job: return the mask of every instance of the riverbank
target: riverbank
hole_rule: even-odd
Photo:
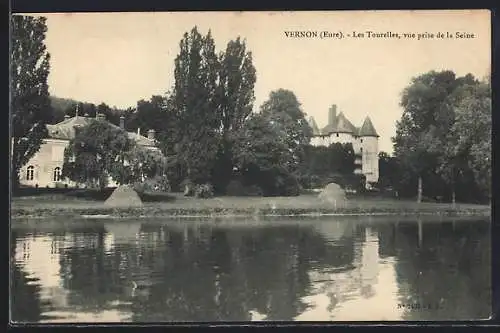
[[[144,202],[143,207],[137,208],[116,208],[106,207],[103,201],[84,199],[76,197],[37,196],[29,197],[16,197],[12,199],[11,210],[11,217],[16,218],[73,217],[85,217],[122,218],[126,217],[149,218],[161,218],[232,217],[281,216],[318,216],[337,215],[341,216],[386,215],[412,216],[425,215],[448,216],[477,216],[486,217],[491,215],[491,209],[489,205],[459,204],[454,205],[447,203],[418,203],[411,201],[376,198],[351,198],[343,203],[325,203],[318,199],[317,195],[311,194],[294,197],[219,197],[208,199],[198,199],[190,197],[184,197],[180,194],[171,194],[169,200],[153,202]]]

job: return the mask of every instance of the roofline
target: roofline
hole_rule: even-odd
[[[125,133],[139,136],[142,139],[148,140],[150,144],[146,145],[141,145],[143,146],[147,146],[156,147],[157,140],[155,139],[151,139],[146,136],[139,134],[135,132],[128,131],[121,127],[110,122],[109,120],[105,119],[99,119],[95,117],[92,117],[78,116],[78,118],[80,117],[85,118],[92,121],[98,121],[103,120],[113,127],[116,128],[123,130]],[[55,124],[47,124],[44,126],[51,126],[55,127],[58,126],[63,123],[73,118],[77,118],[76,115],[75,117],[71,117],[60,122]],[[63,139],[49,136],[44,139],[48,139],[63,140],[68,141],[71,139]]]

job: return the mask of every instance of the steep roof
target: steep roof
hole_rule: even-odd
[[[345,116],[342,112],[337,116],[336,127],[336,132],[339,133],[352,133],[352,134],[356,133],[356,128]]]
[[[309,125],[312,129],[313,133],[313,135],[320,135],[320,132],[316,122],[315,123],[315,119],[311,116],[308,121]]]
[[[357,128],[347,119],[343,113],[344,112],[340,112],[337,116],[335,120],[335,123],[326,125],[323,129],[322,128],[321,134],[326,135],[333,133],[351,133],[353,134],[358,133]]]
[[[359,131],[359,136],[372,136],[379,137],[369,117],[366,117],[362,126]]]
[[[46,125],[48,132],[48,137],[55,139],[70,140],[75,137],[75,127],[81,127],[85,126],[89,124],[93,121],[97,121],[97,119],[83,116],[78,116],[66,119],[56,124],[50,125]],[[132,132],[127,132],[128,137],[133,140],[138,144],[144,146],[155,146],[155,141],[139,134]],[[120,127],[108,122],[111,126],[118,128]]]

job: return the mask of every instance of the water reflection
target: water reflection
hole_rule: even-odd
[[[163,223],[159,221],[133,222],[90,221],[77,228],[38,231],[28,228],[12,230],[12,319],[16,321],[43,322],[124,322],[288,320],[312,321],[377,320],[434,320],[487,318],[490,314],[490,226],[487,221],[437,222],[416,221],[396,222],[348,220],[343,221],[313,220],[247,225],[238,222],[231,225],[188,222]]]

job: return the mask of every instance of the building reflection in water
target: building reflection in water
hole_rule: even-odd
[[[311,307],[294,319],[300,321],[321,321],[327,318],[334,321],[385,320],[401,320],[402,311],[397,308],[397,286],[393,260],[379,260],[379,254],[378,233],[370,227],[358,226],[353,225],[354,232],[353,237],[354,251],[353,268],[345,271],[332,271],[331,267],[323,267],[319,270],[314,270],[310,272],[313,295],[307,296],[304,299]]]
[[[489,277],[489,229],[479,222],[458,224],[448,227],[446,223],[374,223],[356,220],[336,221],[316,220],[310,223],[304,221],[253,226],[240,225],[228,227],[206,223],[122,222],[104,222],[89,228],[38,233],[16,231],[13,240],[16,281],[13,292],[17,302],[14,308],[19,321],[72,322],[232,321],[289,320],[307,321],[386,320],[441,319],[447,317],[466,319],[488,313]],[[406,302],[436,302],[443,299],[449,307],[439,312],[412,312],[399,306]],[[25,310],[20,304],[31,298],[37,305]],[[462,305],[450,306],[459,301]]]
[[[74,247],[83,248],[95,248],[97,244],[94,238],[89,238],[84,234],[75,234],[57,235],[50,233],[46,234],[27,234],[15,241],[14,265],[22,270],[26,275],[30,284],[35,284],[38,288],[36,299],[39,303],[44,305],[41,310],[43,312],[39,322],[43,323],[72,322],[124,322],[128,320],[127,315],[123,310],[101,309],[90,311],[75,304],[71,299],[72,289],[68,288],[67,281],[72,279],[71,265],[66,265],[63,257],[66,251]],[[114,302],[113,306],[119,306],[120,302]],[[105,250],[109,251],[109,247],[106,243]]]

